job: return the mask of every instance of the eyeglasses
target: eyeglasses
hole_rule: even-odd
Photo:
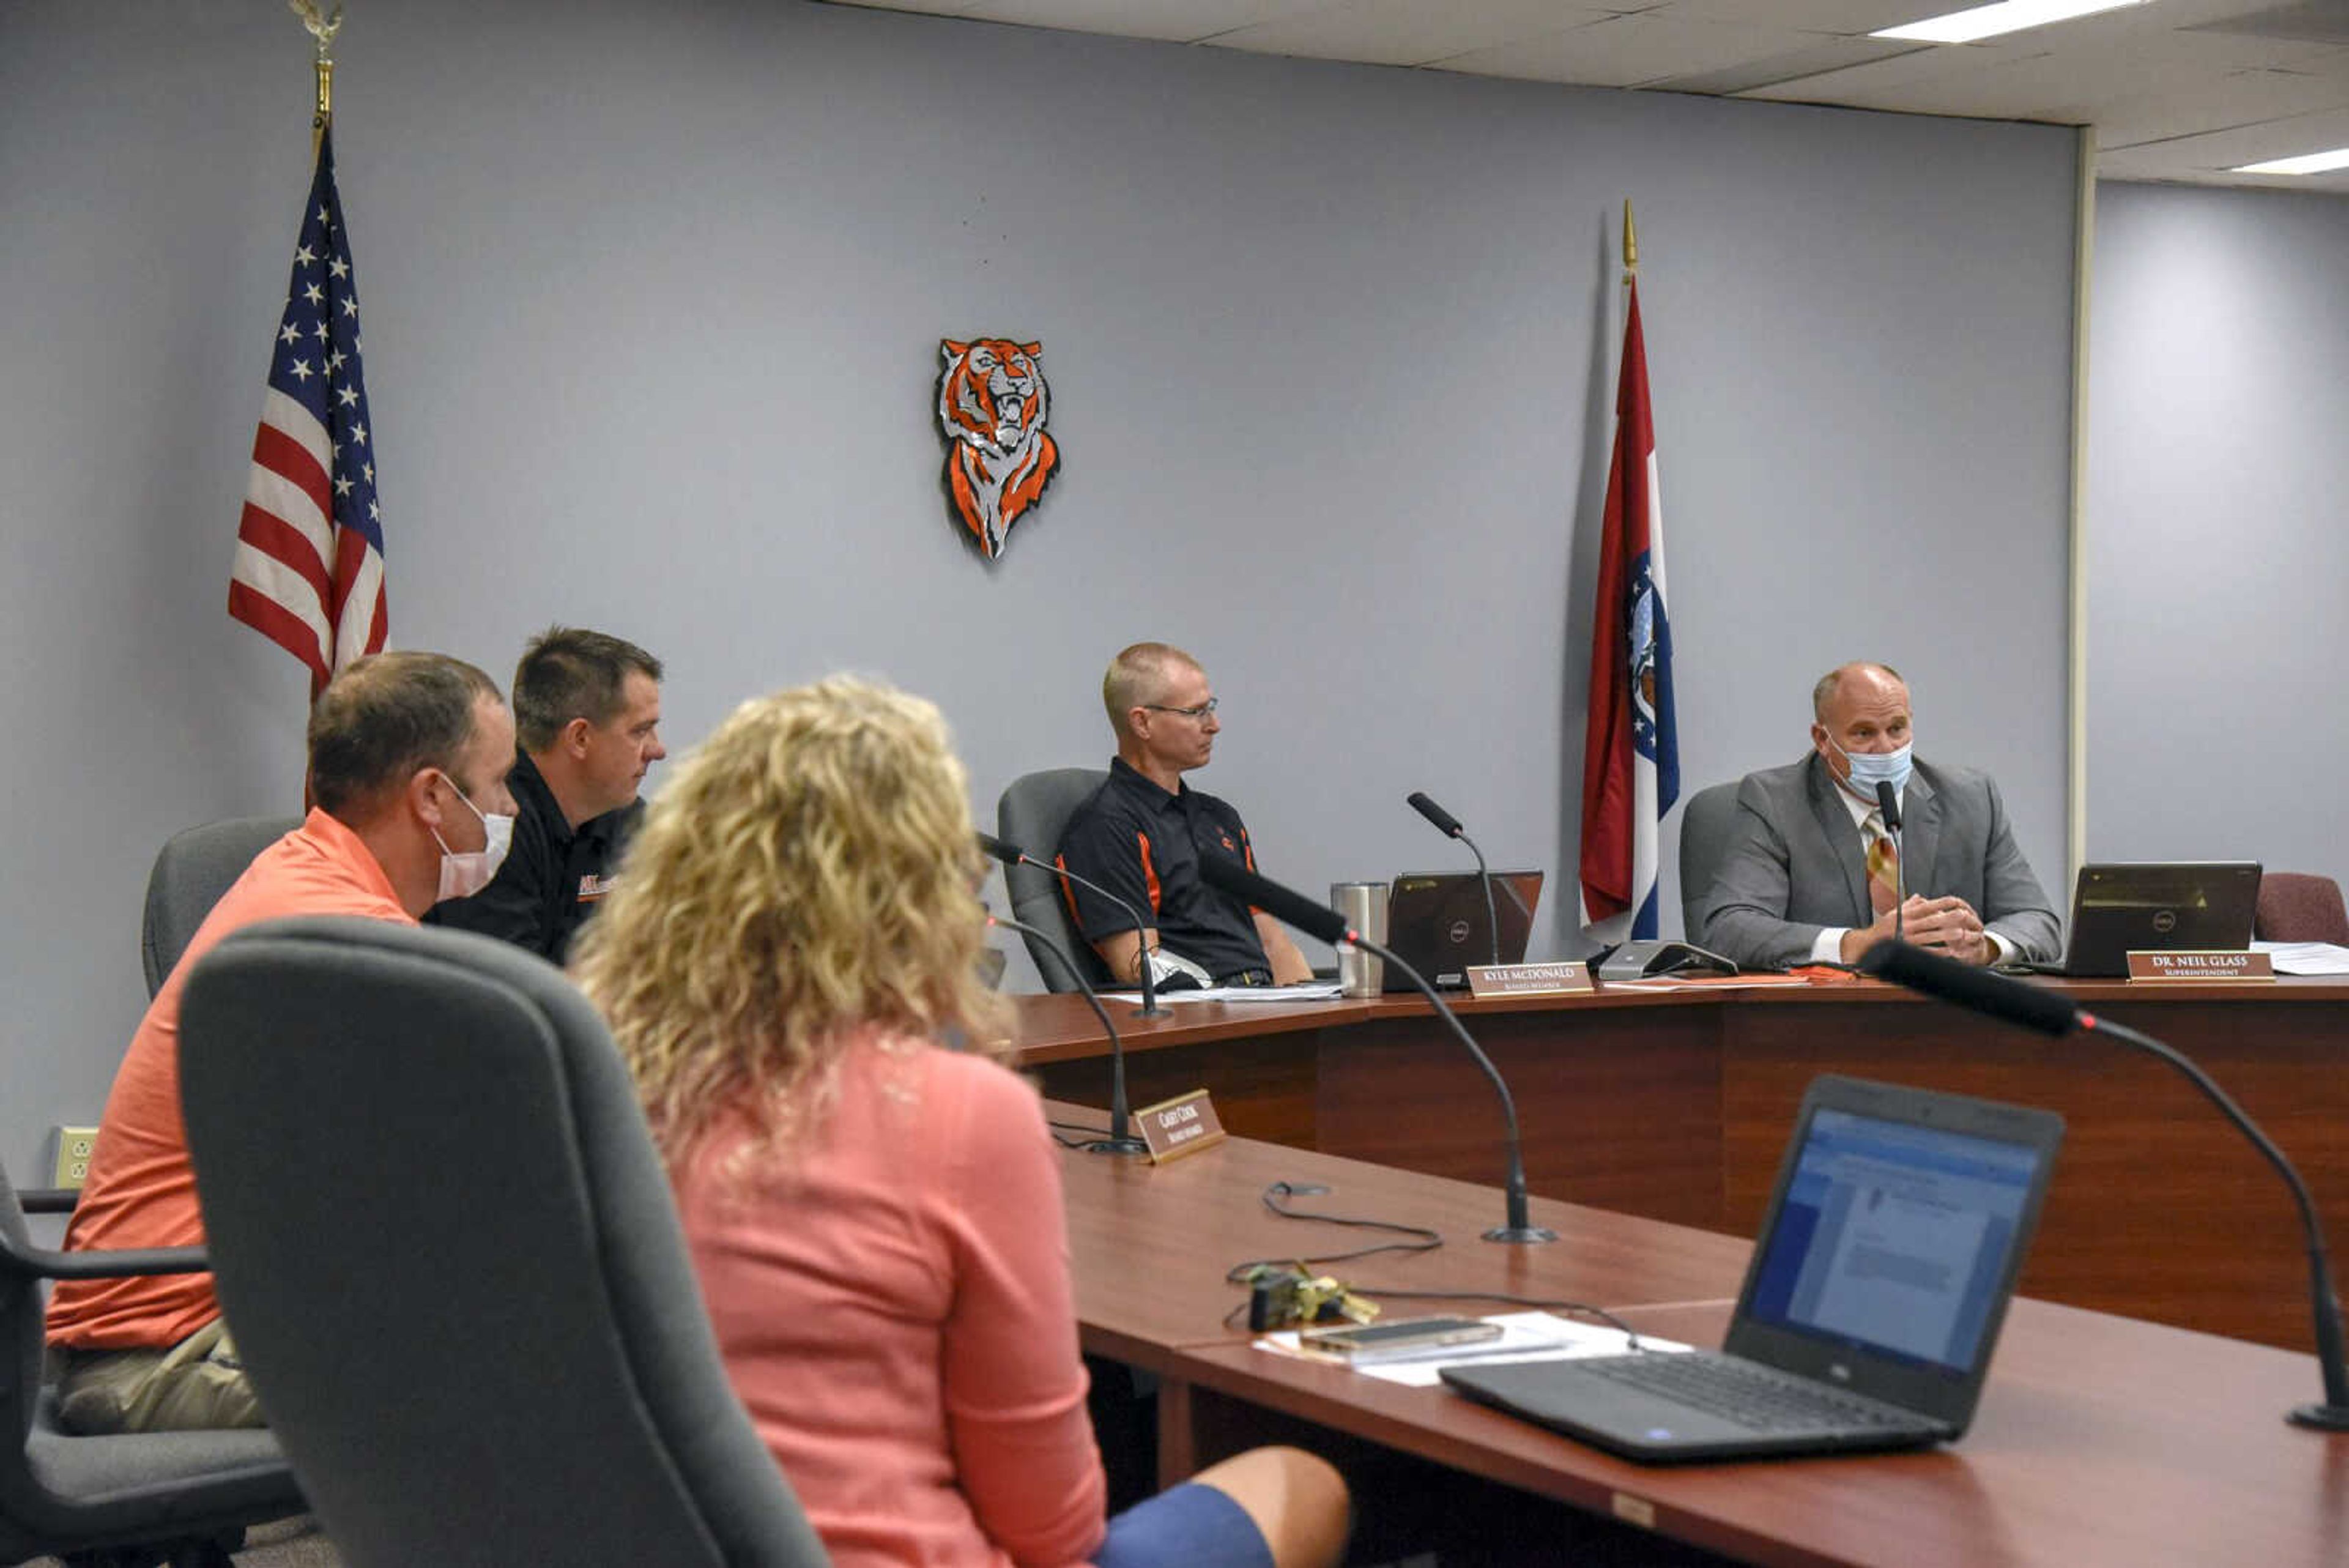
[[[1212,697],[1202,704],[1191,707],[1173,707],[1156,704],[1141,704],[1147,711],[1178,714],[1198,722],[1216,711],[1219,699]]]

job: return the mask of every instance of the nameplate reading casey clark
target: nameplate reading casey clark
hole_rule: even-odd
[[[1589,992],[1594,989],[1588,966],[1579,960],[1513,964],[1468,966],[1465,972],[1472,994],[1478,998],[1509,995],[1556,994]]]
[[[1226,1135],[1204,1088],[1133,1112],[1133,1117],[1154,1163],[1163,1163],[1192,1154],[1225,1140]]]
[[[2130,951],[2127,955],[2128,977],[2131,981],[2271,981],[2275,978],[2271,954],[2258,951],[2223,950],[2218,950]]]

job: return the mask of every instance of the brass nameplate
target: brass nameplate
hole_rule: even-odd
[[[2135,981],[2202,982],[2275,980],[2271,954],[2260,951],[2220,950],[2132,950],[2127,953],[2128,979]]]
[[[1224,1140],[1226,1136],[1205,1088],[1134,1111],[1133,1117],[1154,1163],[1163,1163],[1200,1151]]]
[[[1472,995],[1479,999],[1495,996],[1559,994],[1592,992],[1594,988],[1588,965],[1578,960],[1527,963],[1468,966],[1464,971]]]

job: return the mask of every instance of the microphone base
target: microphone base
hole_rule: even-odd
[[[2297,1407],[2289,1413],[2286,1418],[2291,1424],[2315,1429],[2332,1431],[2349,1431],[2349,1406],[2324,1404],[2311,1404]]]
[[[1154,1000],[1151,1004],[1146,1006],[1137,1006],[1127,1016],[1138,1018],[1159,1018],[1170,1015],[1173,1010],[1157,1002]]]
[[[1481,1238],[1488,1241],[1515,1244],[1535,1244],[1557,1241],[1557,1233],[1551,1230],[1538,1226],[1512,1227],[1506,1224],[1485,1231]]]
[[[1132,1156],[1147,1154],[1147,1147],[1143,1140],[1129,1137],[1122,1138],[1106,1137],[1081,1146],[1086,1153],[1120,1156]]]

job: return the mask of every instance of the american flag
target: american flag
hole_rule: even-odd
[[[375,449],[363,379],[359,310],[347,232],[336,193],[330,132],[320,141],[314,180],[300,231],[284,315],[275,335],[230,584],[228,612],[276,642],[310,668],[314,698],[344,665],[386,646],[388,618]]]

